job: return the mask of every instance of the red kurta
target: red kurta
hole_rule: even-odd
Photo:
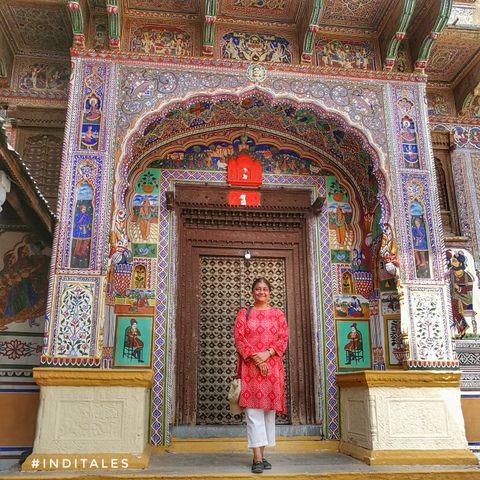
[[[251,309],[247,323],[246,318],[247,308],[242,308],[239,312],[235,321],[234,334],[236,346],[239,356],[239,372],[241,380],[241,392],[239,403],[240,407],[270,410],[275,410],[281,413],[286,414],[285,373],[282,357],[288,343],[288,328],[285,316],[281,310],[273,308],[263,310]],[[267,376],[262,376],[259,369],[250,357],[254,353],[265,351],[272,347],[277,354],[268,359],[267,363],[269,371]]]

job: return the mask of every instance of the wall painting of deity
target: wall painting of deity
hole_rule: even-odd
[[[132,241],[139,243],[156,243],[158,239],[158,194],[144,195],[135,194],[133,198],[132,205],[132,215],[130,225],[132,237]]]
[[[130,41],[131,51],[160,55],[167,55],[188,56],[193,55],[193,41],[190,33],[175,27],[149,25],[132,29]]]
[[[116,323],[114,361],[114,367],[143,368],[151,368],[153,332],[153,317],[149,316],[122,316],[118,315]]]
[[[93,188],[87,183],[78,185],[77,190],[74,216],[74,222],[72,235],[70,268],[88,268],[90,261],[90,257],[92,233],[94,213],[93,210]]]
[[[384,317],[384,327],[387,365],[390,367],[400,367],[402,364],[404,356],[404,348],[401,330],[401,319],[396,315],[395,317]]]
[[[427,233],[427,225],[426,225],[424,208],[418,201],[414,200],[410,205],[409,209],[410,217],[410,223],[412,238],[414,255],[415,269],[416,278],[431,278],[430,263],[429,241]]]
[[[334,317],[340,319],[358,319],[356,318],[367,319],[370,317],[370,313],[369,302],[363,297],[359,295],[334,295]]]
[[[353,321],[349,320],[336,320],[337,358],[338,367],[342,369],[360,369],[371,368],[370,341],[369,322],[366,320]]]
[[[365,70],[375,70],[375,50],[370,42],[366,41],[345,41],[331,38],[321,37],[316,41],[315,48],[317,65],[342,68],[355,68]]]
[[[404,116],[401,120],[401,131],[402,149],[402,153],[404,160],[404,166],[407,168],[420,168],[417,140],[417,136],[415,124],[413,120],[409,116]]]
[[[229,32],[223,36],[221,49],[221,53],[223,58],[256,62],[266,62],[292,64],[292,55],[290,43],[285,38],[274,35],[266,34],[242,32]]]

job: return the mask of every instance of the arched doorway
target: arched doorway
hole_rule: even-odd
[[[298,191],[306,190],[310,205],[318,198],[326,199],[324,206],[315,217],[309,208],[304,224],[298,229],[306,232],[297,243],[304,245],[304,260],[292,260],[292,264],[306,263],[304,271],[294,274],[305,283],[298,292],[309,315],[298,314],[299,319],[306,319],[303,337],[299,336],[298,345],[304,345],[302,362],[294,361],[296,369],[300,365],[307,372],[298,383],[302,399],[294,405],[294,414],[286,422],[322,424],[326,435],[334,439],[339,420],[333,375],[339,364],[339,355],[345,356],[344,345],[337,345],[335,339],[354,318],[348,312],[348,304],[359,301],[362,314],[359,321],[368,339],[368,298],[373,284],[372,257],[365,242],[371,232],[373,214],[380,200],[380,224],[388,220],[389,208],[385,198],[385,182],[378,166],[378,159],[364,137],[346,125],[337,117],[315,110],[313,106],[300,106],[284,100],[276,102],[262,95],[193,101],[181,106],[176,106],[145,122],[129,144],[131,158],[128,181],[115,192],[123,192],[118,199],[117,217],[121,212],[127,224],[122,241],[132,241],[133,263],[147,259],[154,280],[149,312],[155,317],[155,349],[162,351],[162,355],[153,357],[153,366],[158,375],[153,393],[152,420],[152,439],[154,443],[168,432],[171,423],[197,423],[198,365],[190,383],[190,392],[194,392],[195,401],[190,405],[185,401],[179,406],[179,375],[185,375],[188,359],[181,359],[178,348],[182,330],[198,332],[198,321],[193,329],[179,317],[181,275],[189,280],[189,271],[181,266],[181,229],[186,213],[167,209],[165,192],[181,190],[184,184],[201,184],[205,189],[225,185],[225,162],[244,143],[249,151],[261,158],[264,169],[264,188]],[[258,240],[245,234],[245,241],[232,245],[232,239],[224,238],[216,251],[207,255],[201,251],[202,245],[195,245],[196,270],[201,271],[202,262],[217,261],[213,269],[219,269],[219,262],[241,257],[245,244]],[[148,176],[154,179],[152,207],[143,214],[158,229],[150,228],[155,240],[142,242],[140,237],[148,230],[140,225],[140,212],[147,193],[142,192]],[[258,247],[260,260],[286,258],[272,251],[267,237],[264,249]],[[211,248],[212,238],[236,229],[219,228],[201,240]],[[200,224],[213,221],[200,212],[191,222]],[[349,277],[353,284],[348,292],[342,290],[341,279]],[[371,362],[368,353],[356,368],[368,368]],[[277,207],[273,223],[281,221],[282,213]],[[196,318],[202,304],[190,308]],[[283,289],[289,291],[288,279],[283,279]],[[191,284],[201,285],[200,275]],[[236,249],[234,256],[224,249]],[[198,353],[198,342],[192,352]],[[186,343],[181,351],[189,351]],[[312,404],[306,409],[307,398]]]

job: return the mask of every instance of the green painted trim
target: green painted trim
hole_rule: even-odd
[[[109,38],[120,38],[120,16],[117,10],[117,13],[109,14],[108,17],[108,30]],[[107,0],[106,4],[107,12],[109,7],[115,7],[119,8],[118,5],[118,0]]]
[[[321,15],[323,10],[324,4],[324,0],[313,0],[312,12],[310,18],[309,24],[306,31],[303,44],[303,49],[302,53],[311,54],[313,53],[314,42],[315,36],[315,32],[310,31],[310,25],[318,26]]]
[[[69,3],[69,8],[71,17],[73,34],[84,34],[84,22],[83,17],[82,8],[78,0],[71,0]],[[70,4],[78,5],[78,9],[71,9]]]
[[[432,34],[439,34],[444,28],[447,24],[451,11],[453,3],[453,0],[441,0],[441,2],[439,14],[431,31],[431,34],[426,37],[425,38],[422,43],[416,63],[419,62],[424,62],[428,61],[430,55],[434,40],[434,38],[432,38]]]
[[[402,40],[397,39],[396,35],[399,33],[406,33],[407,30],[413,16],[414,11],[416,4],[416,0],[404,0],[403,10],[398,23],[395,34],[394,34],[389,43],[385,59],[385,63],[387,60],[395,62],[398,54],[398,50]]]
[[[209,23],[206,21],[206,17],[216,17],[216,0],[205,0],[205,19],[203,35],[203,44],[206,45],[213,46],[215,37],[215,23]]]

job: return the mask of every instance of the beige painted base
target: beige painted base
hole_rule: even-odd
[[[449,372],[371,371],[365,371],[342,374],[337,374],[337,383],[340,388],[341,443],[340,451],[373,465],[430,464],[469,465],[478,463],[477,459],[468,449],[460,401],[460,391],[459,387],[460,373]]]
[[[369,465],[476,465],[478,462],[477,458],[469,449],[451,450],[369,450],[347,442],[340,442],[339,448],[339,452],[353,457]]]
[[[149,451],[147,444],[150,388],[153,371],[123,370],[74,369],[34,369],[34,377],[40,386],[40,404],[33,453],[24,465],[24,470],[75,470],[102,469],[104,464],[114,469],[144,468],[148,465]]]

